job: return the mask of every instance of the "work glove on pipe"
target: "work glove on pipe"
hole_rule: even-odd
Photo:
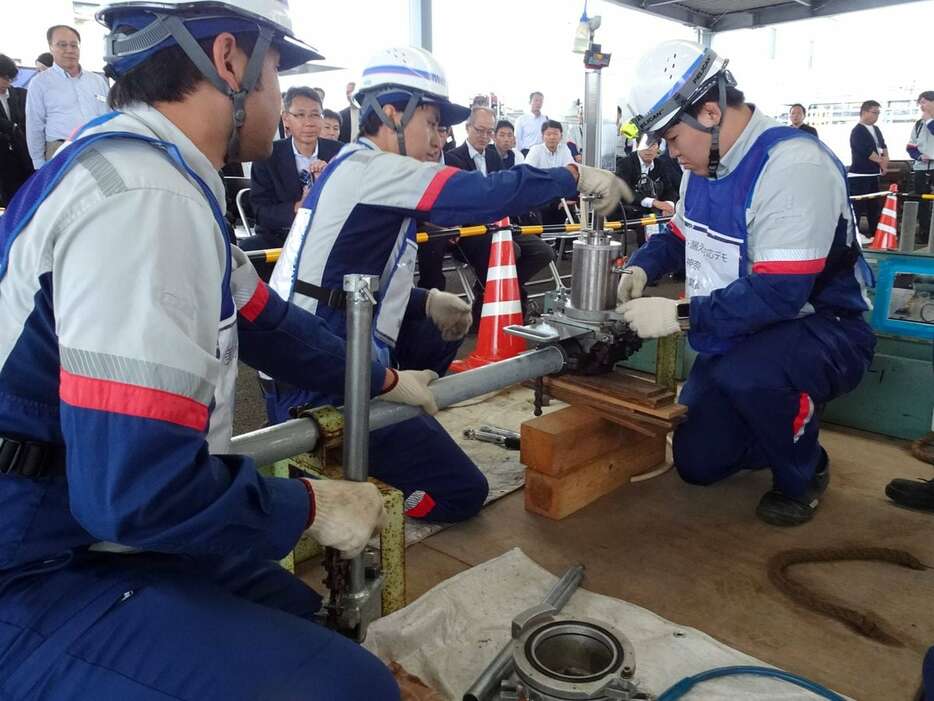
[[[388,372],[395,374],[395,381],[380,396],[382,400],[421,407],[427,414],[432,415],[439,411],[433,395],[429,387],[430,383],[439,378],[438,374],[431,370],[406,370],[398,371],[392,369]]]
[[[426,314],[440,331],[443,340],[448,342],[462,339],[468,332],[472,323],[472,307],[456,295],[431,288],[427,296],[426,307]]]
[[[631,300],[642,296],[644,288],[647,283],[647,274],[641,267],[635,266],[628,266],[623,271],[621,275],[617,290],[617,311],[622,311],[623,305]]]
[[[678,301],[660,297],[646,297],[628,301],[622,307],[623,318],[638,335],[642,339],[664,337],[680,331],[680,325],[677,318],[677,311]]]
[[[314,511],[313,519],[306,532],[323,546],[336,548],[346,560],[360,554],[374,533],[382,529],[387,519],[382,498],[376,486],[368,482],[356,482],[341,480],[316,480],[302,478],[308,489]]]
[[[598,214],[605,216],[611,213],[620,201],[624,200],[628,203],[634,201],[634,194],[627,184],[610,171],[592,167],[577,165],[579,175],[577,185],[578,191],[583,194],[590,194],[600,196],[593,203],[593,208]]]

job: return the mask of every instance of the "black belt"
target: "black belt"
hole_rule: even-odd
[[[326,288],[298,279],[294,282],[294,291],[305,296],[310,297],[333,308],[343,310],[346,308],[346,291]]]
[[[14,474],[29,478],[42,478],[65,473],[65,451],[64,446],[53,444],[0,437],[0,474]]]

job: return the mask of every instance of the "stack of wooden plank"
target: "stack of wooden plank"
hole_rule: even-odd
[[[606,494],[628,483],[632,477],[648,471],[665,460],[665,436],[685,414],[687,408],[674,403],[674,393],[657,386],[649,379],[633,374],[612,373],[604,376],[565,376],[544,379],[545,394],[572,405],[526,422],[521,427],[521,461],[527,466],[525,495],[527,510],[560,520]]]

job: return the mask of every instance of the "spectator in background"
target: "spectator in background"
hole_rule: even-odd
[[[516,148],[516,141],[513,124],[507,120],[500,120],[495,127],[493,142],[486,149],[494,149],[503,163],[503,167],[507,169],[524,162],[524,158],[520,152]]]
[[[438,132],[442,145],[442,152],[447,152],[457,147],[456,141],[453,135],[452,129],[448,126],[438,126]]]
[[[109,87],[105,77],[89,71],[83,71],[80,65],[80,34],[73,28],[57,24],[47,30],[47,38],[54,62],[51,68],[35,76],[30,82],[27,98],[26,111],[27,143],[34,167],[39,169],[74,131],[92,119],[109,111],[107,102]]]
[[[489,107],[489,95],[479,94],[474,97],[470,106],[471,108],[480,107]]]
[[[26,142],[25,129],[25,110],[27,90],[11,86],[18,73],[18,69],[13,60],[0,53],[0,207],[6,207],[19,188],[32,173],[33,169]]]
[[[53,66],[53,58],[51,52],[43,52],[35,59],[35,67],[38,72],[42,72]]]
[[[325,98],[325,92],[323,88],[317,87],[312,88],[312,90],[316,93],[317,93],[320,99],[322,105],[323,105]]]
[[[322,126],[320,136],[324,139],[339,141],[339,137],[342,123],[341,115],[339,113],[329,109],[324,109],[322,116]]]
[[[535,91],[530,94],[530,109],[529,113],[521,115],[516,123],[515,129],[518,148],[524,157],[531,147],[542,142],[542,124],[549,118],[541,113],[544,97],[541,92]]]
[[[561,123],[555,120],[545,120],[541,127],[542,143],[533,145],[525,156],[524,164],[538,168],[552,168],[566,166],[575,162],[571,152],[563,138],[563,128]],[[567,217],[560,199],[540,209],[541,220],[544,225],[559,224],[565,224]]]
[[[906,148],[912,159],[913,181],[913,189],[916,194],[927,194],[934,191],[934,91],[925,91],[919,95],[917,103],[921,110],[921,117],[915,123],[911,131],[909,142]],[[932,212],[933,202],[921,202],[919,209],[919,227],[917,242],[922,243],[928,241]]]
[[[241,249],[252,250],[282,247],[296,214],[316,177],[339,151],[342,145],[337,141],[320,138],[323,108],[318,94],[309,87],[294,87],[289,89],[284,100],[282,118],[292,137],[274,142],[272,155],[266,160],[254,162],[251,169],[250,202],[256,218],[256,235],[241,242]]]
[[[659,159],[660,145],[658,140],[644,137],[641,148],[627,156],[619,162],[616,174],[627,183],[636,195],[636,200],[631,204],[622,204],[626,218],[639,218],[652,214],[671,217],[674,213],[675,202],[678,198],[680,182],[673,182]],[[638,227],[636,234],[639,247],[645,243],[647,235],[657,233],[657,229],[650,230],[646,227]]]
[[[799,103],[795,103],[790,107],[789,114],[790,126],[811,134],[816,137],[818,136],[817,130],[813,127],[805,123],[806,113],[805,107]]]
[[[351,143],[356,139],[359,128],[359,107],[353,102],[353,97],[356,87],[354,82],[348,82],[345,88],[345,93],[348,104],[349,105],[340,111],[341,121],[341,129],[338,141],[345,143]]]
[[[876,125],[882,108],[877,101],[868,100],[861,104],[859,122],[853,129],[850,136],[851,160],[848,177],[850,195],[860,195],[878,192],[880,188],[879,175],[886,172],[889,160],[887,147],[881,131]],[[882,211],[884,198],[878,197],[869,199],[855,200],[853,204],[858,223],[861,216],[866,216],[868,223],[868,237],[873,237]]]

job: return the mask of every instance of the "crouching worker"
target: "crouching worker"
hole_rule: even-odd
[[[339,393],[344,381],[344,343],[313,315],[280,299],[261,282],[245,257],[226,242],[221,167],[226,160],[259,160],[269,155],[281,105],[277,72],[321,57],[294,36],[284,0],[138,1],[106,5],[98,15],[110,31],[107,42],[114,112],[93,121],[21,189],[0,221],[0,697],[9,701],[71,699],[158,701],[163,699],[270,700],[398,700],[400,691],[386,668],[372,654],[312,621],[321,597],[274,562],[288,553],[304,532],[350,556],[359,551],[384,519],[381,498],[371,484],[264,478],[250,458],[230,454],[232,406],[238,360],[323,392]],[[409,401],[424,405],[432,398],[421,384],[374,361],[371,380],[376,392],[395,384]]]
[[[429,220],[441,226],[455,226],[468,221],[492,221],[507,215],[517,215],[561,197],[575,196],[578,188],[603,195],[600,204],[609,211],[619,200],[626,186],[611,173],[575,165],[550,169],[521,168],[489,174],[463,171],[425,160],[438,149],[439,128],[459,123],[468,117],[469,109],[450,102],[443,70],[430,53],[410,47],[379,52],[367,65],[355,100],[360,104],[360,135],[356,142],[345,147],[320,176],[299,212],[269,283],[283,297],[323,318],[334,333],[344,335],[346,324],[342,287],[344,274],[361,273],[380,277],[374,314],[374,353],[384,364],[423,372],[427,381],[445,373],[471,323],[471,307],[450,293],[413,287],[416,222]],[[473,516],[482,506],[489,490],[485,477],[434,418],[423,416],[371,432],[370,473],[404,492],[408,516],[437,521],[459,521]],[[274,423],[287,419],[291,407],[311,402],[335,403],[332,393],[313,393],[296,387],[286,377],[264,382],[269,418]]]

